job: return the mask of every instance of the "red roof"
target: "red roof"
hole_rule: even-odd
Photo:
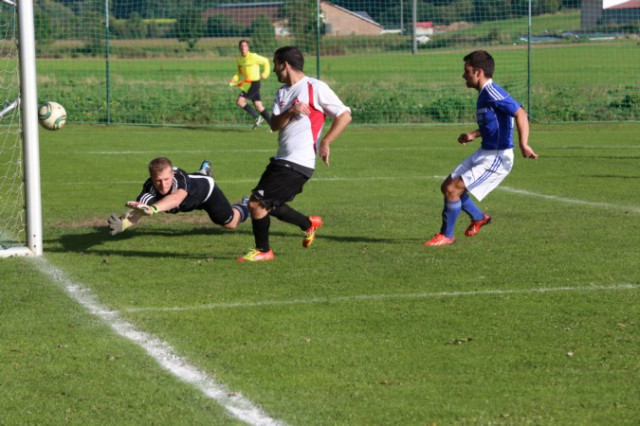
[[[606,8],[606,10],[617,9],[640,9],[640,0],[631,0],[624,3],[619,4],[608,8]]]

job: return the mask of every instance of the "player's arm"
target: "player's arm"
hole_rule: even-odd
[[[481,136],[481,133],[479,129],[476,130],[472,132],[460,134],[458,138],[458,142],[462,144],[463,146],[467,143],[472,141]]]
[[[351,112],[347,109],[341,113],[341,114],[334,118],[333,122],[329,130],[321,140],[318,150],[318,154],[327,166],[329,166],[330,148],[330,144],[337,139],[351,121],[352,119]]]
[[[516,125],[518,131],[519,141],[519,146],[522,154],[524,158],[536,159],[539,157],[528,144],[529,132],[529,123],[527,114],[521,106],[516,112],[514,116],[515,117]]]
[[[259,64],[263,66],[263,71],[261,75],[262,80],[263,79],[267,79],[269,76],[271,71],[270,62],[267,58],[259,55],[255,55],[259,58]]]
[[[178,207],[187,196],[188,194],[186,190],[178,188],[154,204],[146,204],[142,202],[134,201],[130,201],[126,203],[126,206],[131,208],[141,216],[150,216],[157,213],[170,210]]]
[[[289,122],[292,118],[298,115],[308,115],[311,111],[309,105],[305,103],[301,102],[295,102],[291,107],[277,115],[273,114],[270,122],[271,130],[277,131],[285,127]]]
[[[184,200],[188,194],[186,190],[179,188],[164,197],[153,205],[157,208],[157,212],[167,211],[178,207]]]

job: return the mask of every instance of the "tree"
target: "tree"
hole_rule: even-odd
[[[222,14],[216,14],[208,18],[206,22],[206,29],[205,34],[209,37],[232,37],[243,36],[244,29],[238,26],[229,16]]]
[[[35,38],[38,43],[38,45],[43,44],[49,44],[53,42],[53,29],[50,15],[40,12],[34,14],[34,24]]]
[[[254,20],[251,27],[251,34],[250,32],[252,50],[261,54],[267,56],[275,51],[277,47],[274,27],[269,17],[262,15]]]
[[[318,40],[317,31],[318,19],[316,2],[312,2],[307,0],[291,0],[284,3],[282,14],[288,22],[288,26],[289,30],[295,39],[296,44],[302,51],[311,52],[315,51]],[[324,25],[321,26],[324,30]]]
[[[195,45],[204,34],[204,24],[200,12],[191,6],[186,6],[184,10],[178,16],[176,24],[176,36],[179,42],[187,42],[187,50],[192,52],[195,48]]]

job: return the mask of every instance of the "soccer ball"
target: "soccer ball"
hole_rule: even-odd
[[[45,128],[49,130],[57,130],[61,128],[65,125],[67,116],[65,108],[57,102],[50,101],[42,104],[38,111],[38,115],[39,123]]]

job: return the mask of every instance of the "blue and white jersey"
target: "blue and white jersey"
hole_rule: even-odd
[[[477,105],[476,118],[482,138],[481,147],[488,150],[501,150],[513,148],[513,139],[514,117],[515,113],[521,106],[502,88],[490,79],[481,90],[477,100]]]

